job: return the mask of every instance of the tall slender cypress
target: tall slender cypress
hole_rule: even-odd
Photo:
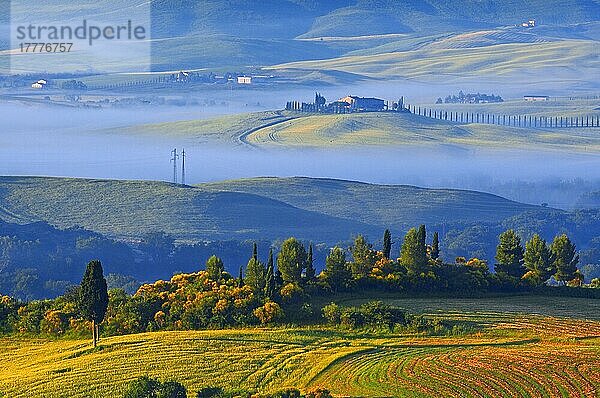
[[[305,275],[308,282],[313,281],[316,275],[316,269],[314,268],[313,259],[313,247],[312,242],[309,246],[309,251],[307,257],[307,261]]]
[[[96,347],[98,339],[98,330],[97,325],[102,322],[107,310],[109,300],[106,281],[103,275],[103,268],[99,260],[93,260],[88,263],[86,270],[81,283],[79,301],[79,310],[84,319],[92,322],[93,347]]]
[[[387,228],[384,233],[383,242],[383,254],[385,258],[389,259],[391,254],[392,241],[391,238],[391,232]]]
[[[439,237],[438,232],[434,232],[433,237],[431,249],[431,253],[430,255],[432,260],[437,260],[439,257],[440,252],[439,247]]]
[[[265,292],[265,298],[272,300],[274,299],[276,289],[276,285],[274,268],[273,253],[272,248],[269,253],[269,257],[267,267],[266,279]]]

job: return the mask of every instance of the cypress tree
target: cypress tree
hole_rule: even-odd
[[[88,263],[81,283],[79,301],[79,311],[83,318],[92,322],[93,346],[96,347],[98,339],[98,333],[97,324],[102,323],[107,310],[109,300],[106,281],[103,275],[103,271],[101,263],[97,260],[93,260]]]
[[[272,248],[269,253],[269,257],[267,267],[266,279],[265,292],[265,297],[272,300],[274,299],[276,288],[276,282],[275,277],[273,257],[273,253]]]
[[[439,237],[438,232],[434,232],[433,237],[433,239],[431,249],[431,255],[430,255],[432,260],[437,260],[439,257],[440,252],[439,247]]]
[[[426,229],[425,225],[420,225],[418,230],[417,239],[417,264],[424,266],[427,264],[427,257],[426,234]]]
[[[313,281],[316,275],[316,269],[314,268],[313,259],[313,249],[312,242],[309,246],[309,251],[307,256],[306,269],[305,275],[308,282]]]
[[[384,233],[383,242],[383,254],[385,258],[389,259],[391,254],[391,245],[392,247],[391,232],[387,228]]]
[[[239,270],[238,283],[238,287],[243,287],[244,285],[243,268],[243,266],[240,266]]]
[[[252,259],[255,259],[253,260],[258,261],[258,255],[257,244],[255,241],[253,244],[253,252]]]

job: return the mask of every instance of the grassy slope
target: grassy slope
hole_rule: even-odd
[[[216,385],[228,388],[240,387],[270,391],[288,386],[304,388],[318,386],[328,388],[335,394],[357,396],[407,395],[415,397],[438,396],[496,396],[511,393],[521,396],[589,396],[600,387],[600,372],[595,365],[600,351],[600,322],[514,314],[514,304],[524,298],[497,298],[494,310],[481,312],[476,302],[470,309],[463,304],[456,306],[453,299],[440,303],[445,313],[434,315],[445,319],[470,321],[480,329],[478,333],[457,337],[426,337],[407,334],[360,334],[322,329],[252,329],[187,332],[159,332],[101,339],[99,350],[92,351],[88,340],[49,340],[18,337],[0,338],[0,348],[4,354],[0,360],[0,392],[12,398],[43,396],[49,398],[68,396],[73,398],[119,396],[128,381],[142,375],[181,381],[192,394],[201,386]],[[554,305],[559,304],[581,309],[581,300],[571,299],[526,298],[537,306],[535,312],[552,313]],[[421,306],[421,298],[405,302],[408,308]],[[588,315],[597,315],[597,309],[588,306]]]
[[[191,0],[155,0],[151,2],[152,30],[152,60],[155,70],[176,70],[184,68],[229,68],[283,64],[290,62],[320,59],[334,59],[325,64],[326,70],[341,62],[339,70],[354,71],[369,76],[423,76],[445,72],[447,76],[464,71],[478,73],[506,73],[520,67],[539,72],[539,66],[552,66],[551,60],[561,60],[561,65],[578,65],[577,70],[591,71],[595,64],[581,55],[596,45],[581,27],[600,20],[600,8],[598,0],[558,0],[542,1],[496,0],[481,2],[461,0],[406,0],[400,5],[395,1],[341,0],[324,2],[297,0],[234,1],[210,0],[199,2]],[[65,6],[54,0],[43,0],[36,3],[36,11],[47,16],[47,20],[78,20],[90,14],[104,15],[107,9],[119,15],[129,15],[137,9],[147,11],[149,7],[139,7],[140,3],[134,0],[106,1],[91,2],[84,7],[76,5]],[[463,62],[466,58],[481,59],[480,51],[465,49],[457,54],[463,61],[447,60],[453,53],[433,53],[431,59],[432,68],[428,70],[428,62],[420,63],[413,58],[428,58],[435,46],[415,55],[405,51],[428,45],[451,33],[459,36],[449,47],[482,45],[488,48],[498,66],[480,68],[481,61]],[[466,32],[495,30],[500,26],[513,26],[533,16],[543,25],[533,34],[519,34],[485,39],[461,36]],[[338,58],[347,55],[368,55],[393,53],[397,58],[392,68],[389,61],[378,58]],[[350,37],[367,36],[359,40],[332,41],[302,40],[338,36]],[[28,9],[15,7],[14,20],[27,20]],[[511,47],[507,52],[489,45],[499,43],[521,43],[519,47]],[[549,39],[558,43],[542,43],[536,47],[528,44]],[[556,36],[557,25],[571,27]],[[576,78],[584,76],[572,71],[564,73]],[[311,69],[319,69],[315,64],[301,64]],[[409,35],[399,40],[394,34]],[[356,62],[364,65],[357,68],[350,65]],[[385,65],[379,68],[372,66],[381,62]],[[568,41],[576,37],[582,42]],[[537,37],[538,30],[543,37]]]
[[[592,151],[600,149],[600,140],[596,129],[540,130],[476,124],[458,124],[407,114],[392,114],[371,113],[369,114],[333,115],[316,115],[292,120],[256,131],[247,137],[248,142],[258,145],[296,146],[319,147],[323,146],[382,145],[386,146],[405,145],[437,145],[450,144],[462,146],[504,147],[515,148],[528,148],[532,146],[579,151]],[[467,108],[472,112],[476,108]],[[435,109],[445,109],[443,106]]]
[[[270,124],[276,122],[285,120],[295,116],[285,111],[267,111],[252,113],[226,116],[215,118],[142,125],[122,129],[117,131],[128,134],[145,134],[165,136],[169,135],[177,137],[183,137],[188,138],[200,143],[222,143],[240,145],[239,137],[244,133],[258,127]]]
[[[404,228],[424,222],[431,224],[448,221],[450,216],[453,222],[485,220],[489,221],[500,220],[526,209],[541,209],[540,207],[521,204],[493,195],[470,191],[438,189],[425,189],[409,186],[387,185],[375,185],[338,180],[301,178],[256,178],[207,184],[203,186],[215,189],[261,194],[293,205],[305,209],[382,226],[390,225],[396,228]]]
[[[427,47],[411,51],[381,53],[372,55],[356,55],[316,61],[304,61],[282,64],[269,68],[279,73],[300,74],[313,70],[334,70],[357,74],[373,78],[422,78],[446,81],[451,78],[471,76],[494,76],[499,79],[514,76],[518,71],[519,81],[528,82],[534,75],[539,80],[544,80],[543,71],[550,77],[557,78],[569,76],[574,78],[573,70],[583,73],[578,77],[593,76],[592,72],[599,67],[597,59],[588,55],[597,51],[597,42],[586,40],[563,40],[558,42],[497,44],[483,47],[467,48],[437,48]]]
[[[596,129],[558,129],[539,130],[475,124],[458,124],[407,114],[383,113],[371,113],[340,115],[310,115],[279,111],[234,115],[214,118],[134,126],[118,130],[119,133],[185,137],[197,143],[239,144],[246,143],[259,146],[299,147],[320,147],[365,145],[382,146],[427,145],[445,145],[524,148],[530,148],[532,144],[540,148],[579,151],[595,151],[600,149],[600,139]],[[553,102],[545,104],[527,104],[522,101],[514,101],[500,104],[474,105],[470,106],[458,105],[428,106],[439,110],[476,112],[500,114],[555,115],[593,115],[598,113],[592,102],[571,101]]]
[[[435,224],[451,216],[453,221],[499,220],[537,207],[517,203],[495,196],[476,192],[452,190],[432,190],[398,186],[380,186],[342,181],[306,179],[260,179],[236,181],[195,187],[182,187],[167,183],[135,181],[117,181],[23,177],[2,177],[0,181],[0,218],[9,221],[25,222],[43,220],[63,228],[76,225],[114,236],[138,237],[148,232],[162,230],[179,238],[208,239],[274,239],[292,236],[326,242],[344,240],[357,233],[378,234],[385,225],[400,229],[419,223]]]
[[[311,238],[326,241],[333,239],[346,239],[353,233],[363,230],[373,230],[372,226],[299,209],[281,202],[252,194],[210,191],[206,189],[177,186],[169,183],[134,181],[113,181],[74,179],[5,177],[0,180],[0,215],[4,220],[24,222],[42,220],[63,228],[78,225],[88,229],[114,236],[139,237],[149,232],[162,230],[179,238],[216,240],[261,238],[273,239],[295,235],[301,238]]]

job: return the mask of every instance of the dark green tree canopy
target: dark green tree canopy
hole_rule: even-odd
[[[353,261],[351,264],[352,273],[355,278],[361,278],[367,276],[372,269],[376,261],[376,253],[372,249],[372,245],[367,242],[363,235],[359,235],[355,240],[351,250]]]
[[[283,281],[287,283],[301,283],[302,271],[306,268],[307,254],[305,248],[296,238],[290,238],[283,242],[277,261],[278,269],[281,273]]]
[[[577,255],[576,248],[566,234],[562,234],[562,235],[555,237],[550,247],[553,257],[554,263],[553,265],[556,270],[555,279],[560,282],[566,282],[574,279],[577,271],[577,265],[579,261],[579,255]]]
[[[425,234],[425,229],[420,227],[419,230],[415,228],[410,229],[405,236],[401,249],[400,256],[400,264],[404,266],[410,274],[420,274],[425,268],[428,262],[426,253]]]
[[[79,310],[82,317],[90,321],[98,323],[102,322],[106,313],[109,301],[106,281],[103,275],[103,268],[99,260],[93,260],[88,263],[79,291]]]
[[[352,280],[352,273],[346,260],[346,254],[344,250],[336,246],[331,251],[328,257],[327,255],[325,268],[323,272],[324,279],[333,291],[343,291],[350,287],[350,284]]]
[[[495,258],[497,262],[495,266],[496,273],[519,279],[523,276],[524,270],[523,266],[524,256],[524,250],[521,243],[521,239],[514,230],[510,229],[500,234]]]
[[[265,289],[267,269],[263,263],[253,257],[249,261],[247,265],[246,271],[246,275],[244,279],[245,284],[249,286],[256,292],[261,292]]]
[[[439,237],[438,232],[434,232],[432,240],[432,244],[431,249],[430,256],[432,260],[436,260],[438,259],[440,254],[439,243]]]
[[[271,249],[269,253],[265,282],[265,297],[268,299],[275,300],[275,294],[277,287],[273,258],[273,250]]]
[[[524,265],[527,270],[526,278],[533,284],[538,286],[543,284],[551,277],[554,271],[552,255],[546,241],[536,234],[526,243],[524,258]]]
[[[213,255],[207,260],[206,265],[206,271],[208,272],[209,278],[215,281],[220,280],[223,272],[225,271],[223,261],[217,256]]]
[[[305,276],[307,281],[309,282],[314,280],[316,275],[316,270],[314,266],[313,251],[313,246],[311,243],[309,246],[309,251],[307,256],[306,267]]]
[[[383,254],[385,258],[390,259],[391,254],[392,242],[391,232],[387,228],[384,233],[383,242],[383,249],[382,247]]]

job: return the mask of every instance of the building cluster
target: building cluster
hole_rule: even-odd
[[[536,26],[536,21],[532,19],[531,19],[527,21],[526,21],[521,24],[522,27],[528,28],[532,28]]]
[[[212,72],[208,73],[190,72],[186,71],[181,71],[171,74],[166,80],[166,82],[173,83],[224,83],[244,85],[250,85],[256,83],[265,82],[273,78],[273,76],[259,75],[249,75],[242,73],[229,72],[221,75],[218,75]]]
[[[462,90],[456,95],[449,95],[444,99],[438,98],[435,104],[450,103],[476,104],[483,103],[498,103],[504,101],[502,97],[498,95],[491,94],[471,93],[465,94]]]
[[[370,97],[362,97],[350,95],[339,99],[335,101],[327,103],[326,99],[320,93],[316,93],[314,102],[310,103],[295,101],[287,101],[285,110],[293,111],[323,113],[338,113],[336,114],[363,112],[372,112],[395,111],[397,112],[406,111],[403,96],[396,102],[390,102],[382,99]]]

